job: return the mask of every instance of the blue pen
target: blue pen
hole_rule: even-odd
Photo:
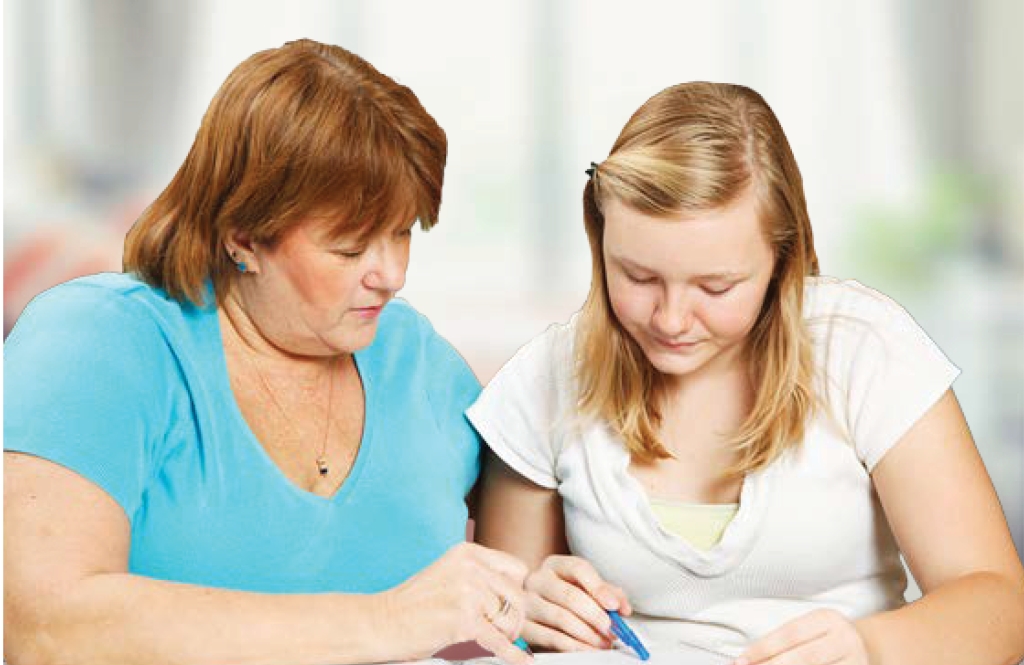
[[[649,653],[639,639],[615,610],[608,610],[607,612],[612,621],[612,631],[616,636],[620,640],[635,651],[639,658],[644,661],[649,659]]]

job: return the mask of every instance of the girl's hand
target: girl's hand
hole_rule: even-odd
[[[522,635],[530,644],[547,649],[566,652],[610,648],[615,638],[611,631],[611,621],[605,610],[617,610],[623,615],[631,614],[632,610],[623,590],[604,581],[589,562],[581,558],[572,556],[551,556],[546,559],[540,568],[529,575],[526,581],[527,598],[526,621]]]
[[[527,571],[526,565],[511,555],[470,543],[459,543],[433,564],[397,587],[382,594],[382,621],[397,633],[394,642],[408,646],[401,658],[425,658],[452,644],[468,641],[475,641],[504,661],[513,665],[529,665],[533,658],[512,644],[523,628],[526,602],[523,584]]]
[[[816,610],[787,623],[753,643],[732,665],[870,665],[863,639],[853,623],[839,612],[832,610]]]

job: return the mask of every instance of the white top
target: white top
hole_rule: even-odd
[[[813,341],[818,395],[828,407],[809,421],[803,443],[743,481],[738,512],[714,547],[702,552],[659,526],[641,484],[628,472],[629,456],[622,442],[605,424],[576,417],[577,394],[571,373],[575,320],[552,327],[526,345],[502,368],[467,414],[489,445],[510,467],[541,487],[557,489],[562,499],[570,551],[589,560],[605,579],[627,591],[642,631],[659,642],[687,644],[735,658],[748,642],[811,610],[830,607],[853,619],[903,604],[906,581],[898,550],[868,474],[878,461],[950,386],[959,372],[902,308],[886,297],[855,282],[818,277],[807,279],[804,313]]]

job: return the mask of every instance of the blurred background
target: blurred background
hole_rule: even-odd
[[[4,219],[3,310],[5,334],[29,299],[43,289],[83,273],[119,269],[123,236],[138,214],[165,186],[186,154],[206,106],[231,68],[253,53],[303,36],[343,45],[412,89],[449,134],[449,156],[440,225],[432,233],[416,235],[406,296],[460,350],[484,383],[521,345],[555,321],[565,321],[583,302],[591,276],[579,202],[589,161],[602,161],[631,112],[657,91],[684,80],[739,82],[760,91],[781,118],[803,172],[823,273],[858,279],[900,301],[964,373],[954,385],[1006,512],[1019,551],[1024,551],[1024,41],[1024,4],[1015,0],[869,0],[841,3],[771,1],[709,2],[634,0],[630,3],[571,0],[412,1],[384,0],[7,0],[4,4]]]

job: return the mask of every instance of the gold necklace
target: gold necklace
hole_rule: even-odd
[[[326,456],[326,450],[333,406],[333,388],[334,384],[333,375],[336,366],[337,358],[333,358],[330,362],[327,371],[327,378],[329,385],[327,414],[324,432],[319,453],[315,460],[317,471],[321,477],[325,477],[331,472]],[[260,368],[258,361],[253,357],[253,366],[264,389],[288,426],[292,429],[296,439],[300,441],[299,430],[279,402]]]

